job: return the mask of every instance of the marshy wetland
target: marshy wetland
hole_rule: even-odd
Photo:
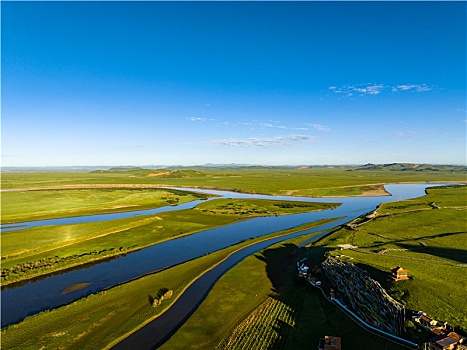
[[[2,329],[2,348],[14,348],[19,344],[32,349],[38,344],[47,344],[51,348],[104,348],[112,346],[152,320],[173,304],[194,281],[232,254],[267,238],[283,236],[251,251],[215,277],[202,294],[201,303],[164,347],[216,348],[257,308],[272,297],[287,300],[289,307],[296,311],[313,302],[298,298],[302,306],[290,301],[302,292],[306,295],[313,292],[297,285],[289,268],[297,257],[307,256],[318,260],[327,251],[333,251],[338,243],[352,243],[363,248],[352,252],[356,259],[380,279],[384,271],[403,260],[409,271],[419,272],[415,264],[431,259],[435,266],[404,285],[387,286],[389,291],[402,297],[409,308],[426,310],[444,320],[464,328],[466,320],[462,315],[424,306],[420,293],[441,274],[457,278],[463,273],[465,232],[465,187],[430,189],[424,198],[424,189],[429,184],[386,186],[387,193],[381,183],[388,182],[430,181],[443,182],[460,181],[466,176],[464,172],[429,173],[376,170],[368,174],[347,169],[228,169],[203,171],[163,170],[164,175],[154,176],[155,170],[128,169],[90,173],[3,173],[2,189],[11,191],[2,193],[2,224],[82,216],[163,208],[168,211],[103,221],[39,226],[2,232],[2,321],[2,325],[13,324]],[[234,315],[226,300],[215,292],[227,277],[235,272],[238,280],[229,288],[232,298],[240,301]],[[298,332],[305,323],[296,318],[283,327],[287,332],[282,341],[298,342]],[[376,212],[377,218],[352,230],[342,225],[374,210],[383,202]],[[173,296],[154,308],[149,301],[162,287],[173,291]],[[240,269],[248,261],[259,268],[254,274],[265,285],[245,284],[251,275]],[[448,287],[451,298],[442,305],[456,304],[465,285],[458,283]],[[327,233],[335,227],[343,227],[312,244],[313,249],[298,246],[319,232]],[[35,306],[18,318],[7,321],[12,305]],[[235,191],[209,194],[197,188],[182,190],[183,185]],[[279,284],[270,273],[272,266],[286,276]],[[59,295],[65,298],[56,304],[41,303],[41,293],[53,301]],[[220,320],[230,319],[226,325],[214,331],[211,323]],[[273,258],[276,250],[288,255],[288,259]],[[413,249],[421,240],[428,246],[427,250]],[[203,311],[213,315],[209,320],[199,316]],[[327,313],[335,315],[330,324],[336,320],[338,313],[330,308]],[[385,233],[372,226],[378,224],[385,228]],[[332,198],[305,197],[313,194]],[[402,203],[393,201],[419,197]],[[18,299],[9,299],[8,293],[15,294]],[[188,205],[192,208],[180,209],[177,205]],[[360,235],[368,226],[371,233]],[[310,339],[322,331],[317,328]],[[352,197],[344,198],[346,189]],[[287,194],[302,197],[281,197]],[[80,322],[65,321],[78,318]]]

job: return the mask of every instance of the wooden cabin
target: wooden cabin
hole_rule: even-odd
[[[396,281],[403,280],[407,280],[409,279],[407,270],[402,269],[400,266],[397,266],[397,267],[391,270],[391,278],[395,280]]]

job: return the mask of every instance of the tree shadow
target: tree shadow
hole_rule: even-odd
[[[292,333],[293,331],[293,327],[287,323],[281,320],[278,320],[278,326],[274,326],[273,329],[277,332],[278,336],[274,342],[269,346],[269,349],[279,350],[283,349],[287,349],[288,337],[288,335]]]

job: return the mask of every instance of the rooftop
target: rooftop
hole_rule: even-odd
[[[446,335],[441,335],[430,340],[430,342],[435,343],[441,346],[441,347],[445,347],[457,343],[457,340]]]

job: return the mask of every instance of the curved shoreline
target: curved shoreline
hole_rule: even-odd
[[[415,186],[398,185],[392,186],[388,190],[392,192],[394,197],[361,199],[357,198],[350,198],[334,212],[324,211],[324,214],[309,213],[271,218],[259,218],[252,223],[241,222],[226,230],[211,230],[203,231],[201,236],[191,235],[184,237],[182,242],[174,243],[169,241],[162,245],[158,245],[130,254],[124,259],[117,259],[110,264],[99,264],[82,271],[73,271],[62,276],[47,278],[42,281],[22,287],[21,293],[33,293],[42,303],[57,304],[69,302],[63,298],[58,299],[56,294],[71,284],[67,281],[82,279],[88,281],[90,273],[95,275],[95,280],[104,279],[108,285],[131,279],[131,270],[120,269],[128,265],[138,269],[138,273],[142,274],[159,269],[170,264],[176,263],[181,259],[189,259],[197,254],[203,254],[226,246],[227,242],[239,242],[243,239],[250,239],[256,236],[274,232],[279,230],[296,226],[302,223],[315,221],[319,218],[329,218],[343,215],[353,217],[369,211],[375,205],[381,201],[385,202],[393,200],[417,197],[423,195],[420,191],[429,185],[424,184]],[[10,307],[11,316],[24,312],[30,309],[30,313],[39,308],[39,304],[37,300],[33,302],[28,302],[17,312]],[[14,305],[16,290],[2,294],[2,306]],[[191,249],[186,250],[183,245],[188,245]],[[82,295],[89,292],[83,289]],[[10,321],[5,320],[5,325]],[[310,198],[311,202],[316,198]],[[150,262],[150,266],[144,261]],[[94,293],[95,289],[89,291]]]
[[[180,185],[171,184],[123,184],[76,184],[52,186],[40,186],[17,188],[5,188],[0,189],[0,192],[9,192],[32,191],[50,190],[71,189],[84,189],[117,188],[121,189],[130,188],[164,188],[176,187],[185,188],[202,189],[211,190],[228,191],[240,193],[251,194],[275,195],[280,196],[286,194],[276,194],[262,193],[254,191],[249,191],[227,187],[213,186]],[[329,189],[336,188],[347,188],[367,186],[389,185],[394,184],[428,184],[447,183],[445,182],[454,183],[467,184],[466,180],[437,180],[435,181],[406,181],[384,182],[361,184],[349,185],[333,187],[328,187]],[[316,189],[324,189],[322,188],[313,188]],[[321,196],[316,198],[322,198]]]
[[[258,240],[244,246],[240,247],[235,250],[231,252],[225,257],[217,262],[207,269],[202,272],[187,284],[172,301],[166,308],[156,315],[155,315],[124,335],[120,337],[108,345],[105,349],[109,349],[115,347],[119,343],[147,325],[165,313],[180,299],[187,289],[191,286],[210,271],[211,271],[229,258],[236,253],[242,250],[252,246],[266,241],[284,237],[290,235],[298,233],[312,229],[318,228],[323,225],[330,223],[339,219],[338,217],[334,219],[323,223],[316,226],[308,227],[291,232],[289,232],[277,235],[272,234],[272,237],[265,238],[261,238]],[[145,276],[141,276],[140,278]]]

